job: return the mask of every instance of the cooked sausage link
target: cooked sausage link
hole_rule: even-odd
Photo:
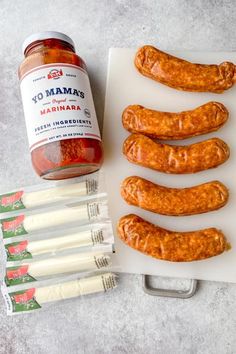
[[[145,76],[176,89],[188,91],[221,93],[226,90],[232,87],[236,80],[236,74],[235,65],[230,62],[224,62],[218,65],[195,64],[168,54],[159,50],[155,47],[146,45],[139,49],[135,57],[135,65],[139,72]]]
[[[188,262],[206,259],[220,254],[230,249],[230,246],[222,232],[215,228],[209,228],[197,231],[181,232],[167,230],[150,223],[138,216],[133,214],[122,217],[119,221],[117,229],[119,237],[129,246],[149,256],[162,260],[177,262]]]
[[[229,157],[230,152],[227,144],[220,139],[214,138],[190,145],[182,146],[175,146],[156,142],[146,136],[139,134],[132,134],[124,141],[123,148],[123,153],[128,160],[133,163],[156,170],[167,173],[180,174],[194,173],[216,167],[226,161]]]
[[[127,178],[122,182],[121,189],[121,195],[127,203],[159,214],[180,216],[183,215],[190,215],[203,213],[215,210],[221,208],[227,203],[228,197],[228,190],[220,181],[214,181],[195,186],[188,188],[170,188],[156,184],[137,176],[132,176]]]
[[[184,139],[218,130],[223,125],[224,125],[228,118],[228,112],[226,108],[223,104],[216,102],[209,102],[190,111],[184,111],[179,113],[163,112],[149,109],[139,105],[130,105],[123,111],[122,120],[124,128],[133,133],[140,133],[150,137],[161,139],[170,139],[175,140],[180,139]]]

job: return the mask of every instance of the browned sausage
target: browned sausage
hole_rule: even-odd
[[[206,259],[220,254],[230,249],[230,246],[222,232],[215,228],[210,228],[196,231],[184,232],[170,231],[150,223],[136,215],[131,214],[125,216],[120,219],[117,228],[118,234],[122,241],[134,249],[152,257],[163,260],[177,262],[188,262]]]
[[[123,111],[122,120],[124,128],[133,133],[140,133],[150,137],[161,139],[170,139],[174,140],[179,139],[184,139],[218,130],[223,125],[224,125],[228,118],[228,112],[226,108],[223,104],[216,102],[209,102],[195,109],[178,113],[163,112],[149,109],[139,105],[130,105]]]
[[[227,144],[220,139],[214,138],[190,145],[182,146],[175,146],[156,142],[146,136],[139,134],[132,134],[124,141],[123,148],[123,153],[128,160],[133,163],[156,170],[167,173],[180,174],[194,173],[216,167],[226,161],[229,157],[230,152]]]
[[[176,89],[188,91],[220,93],[232,87],[236,80],[236,74],[235,65],[230,62],[224,62],[218,65],[195,64],[168,54],[163,52],[152,46],[146,45],[139,49],[135,57],[135,65],[139,72],[145,76]]]
[[[121,195],[127,203],[159,214],[180,216],[185,215],[190,215],[203,213],[215,210],[221,208],[227,203],[228,197],[228,190],[220,181],[214,181],[188,188],[170,188],[156,184],[137,176],[126,177],[121,186]]]

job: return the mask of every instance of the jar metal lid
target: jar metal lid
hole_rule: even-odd
[[[44,31],[46,32],[41,32],[33,34],[26,38],[24,42],[23,43],[22,48],[23,54],[28,46],[32,43],[36,41],[48,39],[58,39],[64,41],[68,43],[74,47],[75,46],[74,43],[70,37],[60,32],[52,31]]]

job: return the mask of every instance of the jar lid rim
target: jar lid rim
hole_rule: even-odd
[[[24,54],[27,47],[32,43],[39,40],[50,39],[59,39],[68,43],[74,47],[75,46],[73,41],[70,37],[63,33],[55,31],[45,31],[43,32],[39,32],[31,35],[26,38],[23,43],[22,48],[23,54]]]

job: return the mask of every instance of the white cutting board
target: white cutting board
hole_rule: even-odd
[[[109,201],[109,206],[115,234],[116,256],[122,272],[208,280],[236,282],[236,86],[222,94],[194,93],[180,91],[167,87],[145,77],[138,73],[133,64],[136,49],[111,48],[109,52],[109,58],[104,121],[103,137],[105,148],[105,168]],[[122,154],[122,145],[124,140],[129,134],[122,126],[121,117],[123,109],[130,104],[139,104],[153,109],[173,112],[191,109],[212,100],[224,103],[230,112],[230,118],[226,125],[217,132],[177,142],[173,144],[189,144],[216,136],[221,138],[227,142],[231,149],[231,155],[229,160],[218,168],[194,174],[184,175],[168,175],[129,163]],[[222,229],[232,246],[232,250],[221,255],[207,260],[187,263],[178,263],[156,260],[126,246],[118,237],[116,231],[116,225],[120,217],[130,213],[134,213],[153,223],[165,228],[180,231],[196,230],[201,228],[214,227]],[[217,211],[194,216],[176,217],[162,216],[126,204],[121,197],[119,191],[122,180],[129,175],[138,175],[154,182],[172,187],[186,187],[217,179],[224,183],[230,190],[230,200],[225,207]],[[211,63],[219,63],[226,60],[236,62],[236,52],[171,52],[173,54],[194,62]]]

